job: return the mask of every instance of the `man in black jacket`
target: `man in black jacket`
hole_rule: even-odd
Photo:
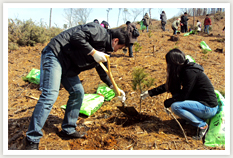
[[[59,135],[72,138],[83,138],[87,133],[80,133],[76,131],[76,121],[77,121],[84,96],[84,90],[78,75],[81,72],[95,67],[102,81],[106,83],[110,88],[113,87],[109,77],[99,64],[99,62],[104,62],[106,66],[106,56],[108,54],[102,52],[115,52],[120,49],[129,45],[129,40],[127,30],[124,28],[112,29],[108,31],[97,23],[92,22],[87,24],[74,27],[67,30],[54,37],[46,47],[42,50],[42,60],[43,74],[41,79],[43,82],[42,93],[35,107],[28,130],[26,133],[26,142],[25,150],[38,150],[39,142],[43,134],[41,130],[58,96],[60,86],[60,82],[69,93],[69,98],[67,104],[64,118],[62,124],[62,130]],[[122,96],[118,97],[121,101],[125,101],[125,94],[123,90],[120,90]]]
[[[181,25],[181,32],[183,33],[188,32],[188,20],[189,20],[187,16],[187,12],[185,12],[184,15],[181,16],[181,23],[180,21]]]

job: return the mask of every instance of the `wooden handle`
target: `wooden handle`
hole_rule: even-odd
[[[109,56],[105,56],[107,60],[108,68],[108,70],[102,62],[99,63],[100,65],[108,75],[113,85],[113,87],[119,97],[121,94],[121,93],[118,88],[115,82],[111,72],[110,65],[110,61]]]

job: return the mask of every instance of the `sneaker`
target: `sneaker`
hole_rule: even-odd
[[[206,124],[206,126],[198,128],[198,135],[197,136],[193,136],[193,139],[196,140],[201,140],[205,135],[208,130],[208,124]]]
[[[67,134],[66,132],[62,130],[60,133],[60,136],[72,138],[85,138],[87,134],[86,132],[79,132],[75,131],[75,132],[71,134]]]
[[[26,143],[25,150],[39,150],[38,146],[39,148],[39,143],[35,143],[30,141],[26,138],[25,137],[26,141],[25,139],[26,142],[25,145]]]

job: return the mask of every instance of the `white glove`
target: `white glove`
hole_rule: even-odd
[[[94,59],[97,63],[102,62],[107,62],[107,60],[105,56],[107,55],[108,57],[109,55],[102,52],[101,52],[94,50],[95,51],[92,56],[93,56]]]
[[[121,93],[121,96],[118,96],[118,98],[121,102],[125,102],[126,98],[125,93],[124,91],[118,88],[118,89]]]
[[[148,91],[145,91],[140,94],[142,95],[140,95],[143,100],[147,97],[149,96],[149,95]]]

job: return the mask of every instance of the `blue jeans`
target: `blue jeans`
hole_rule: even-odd
[[[146,26],[147,28],[147,32],[149,32],[148,27],[150,26]]]
[[[62,128],[67,134],[71,134],[75,132],[76,125],[76,121],[77,121],[84,96],[84,90],[80,80],[78,76],[72,77],[62,77],[62,68],[57,58],[52,51],[51,47],[46,47],[43,53],[44,59],[42,64],[43,70],[43,89],[39,99],[35,107],[28,130],[26,133],[27,139],[35,143],[39,143],[40,139],[43,135],[41,129],[42,129],[54,104],[57,98],[59,93],[60,83],[62,83],[65,88],[69,93],[69,98],[67,104],[64,118],[62,124]]]
[[[204,28],[204,32],[208,31],[207,32],[208,35],[209,33],[209,25],[205,25]]]
[[[206,123],[204,120],[208,119],[212,117],[217,113],[218,107],[219,106],[217,106],[213,108],[206,106],[201,103],[197,101],[187,100],[183,101],[174,102],[171,106],[171,109],[175,114],[189,122],[194,126],[197,127],[203,127],[207,124]]]

